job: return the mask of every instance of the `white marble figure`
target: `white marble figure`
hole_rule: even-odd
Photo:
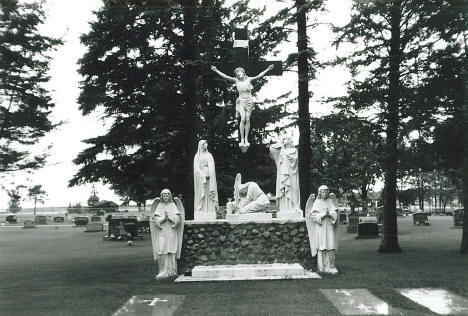
[[[239,67],[234,70],[235,77],[231,77],[218,70],[214,65],[210,68],[223,78],[235,83],[239,96],[236,102],[236,118],[240,119],[240,141],[239,146],[249,146],[248,137],[250,129],[250,117],[254,107],[254,103],[252,95],[252,81],[263,77],[266,73],[275,67],[271,65],[265,70],[254,77],[248,77],[243,68]]]
[[[236,213],[240,214],[253,213],[258,213],[265,212],[270,204],[269,200],[267,196],[260,188],[257,183],[253,182],[249,182],[242,184],[240,174],[237,174],[235,186],[234,191],[235,200],[232,202],[228,202],[226,207],[228,214],[232,214]]]
[[[270,153],[276,164],[277,169],[276,192],[276,198],[280,213],[283,212],[289,212],[300,211],[300,193],[298,169],[298,150],[293,146],[291,137],[285,136],[280,143],[274,144],[270,146]]]
[[[336,202],[333,198],[335,194],[329,194],[328,187],[324,185],[319,186],[317,200],[312,193],[307,202],[305,213],[308,232],[312,256],[317,256],[317,268],[319,272],[322,272],[334,274],[338,273],[335,257],[338,246],[338,208]]]
[[[151,209],[154,213],[150,221],[151,238],[154,258],[158,263],[158,273],[155,279],[162,279],[177,275],[177,261],[180,257],[184,225],[185,215],[184,208],[180,200],[176,196],[173,200],[171,192],[167,189],[163,189],[161,193],[160,198],[156,198],[152,204]]]
[[[200,140],[198,144],[198,149],[194,159],[193,170],[194,168],[194,213],[211,213],[215,214],[218,207],[218,195],[214,160],[211,154],[208,150],[208,145],[206,140]]]

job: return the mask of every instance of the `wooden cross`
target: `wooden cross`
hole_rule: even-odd
[[[222,72],[230,76],[234,76],[234,70],[238,67],[242,67],[246,72],[247,76],[253,77],[268,68],[269,64],[275,67],[265,75],[268,76],[274,75],[278,76],[282,75],[282,61],[249,61],[249,48],[248,31],[245,27],[244,29],[236,29],[234,33],[235,37],[233,45],[233,61],[222,63],[211,63],[214,65]]]

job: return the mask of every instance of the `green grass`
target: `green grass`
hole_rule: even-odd
[[[432,226],[413,226],[411,218],[399,218],[399,242],[403,250],[402,254],[381,254],[377,252],[379,239],[354,240],[352,235],[344,233],[346,227],[340,227],[340,248],[336,258],[340,274],[317,280],[247,281],[178,283],[155,281],[156,265],[152,258],[149,237],[142,241],[135,241],[133,247],[127,247],[124,242],[102,241],[103,233],[83,233],[83,228],[61,227],[41,227],[30,230],[15,228],[0,227],[0,315],[14,316],[19,315],[111,315],[133,295],[174,294],[185,295],[184,304],[177,310],[176,315],[341,315],[318,289],[334,288],[349,289],[363,287],[408,315],[435,315],[425,308],[398,294],[396,288],[438,287],[447,289],[457,294],[468,297],[468,256],[459,255],[462,229],[452,229],[451,217],[430,217]]]

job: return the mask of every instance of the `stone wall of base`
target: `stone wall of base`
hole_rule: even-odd
[[[300,263],[305,269],[313,269],[315,264],[312,259],[306,225],[304,219],[291,219],[287,220],[277,219],[270,220],[240,221],[215,220],[211,221],[185,221],[181,258],[178,262],[179,273],[189,273],[196,265],[224,265],[262,263]]]

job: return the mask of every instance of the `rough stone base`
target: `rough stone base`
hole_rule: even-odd
[[[204,266],[250,264],[299,263],[308,270],[313,270],[316,266],[311,254],[307,230],[304,218],[296,219],[274,219],[242,220],[231,221],[227,220],[201,221],[186,221],[185,223],[181,255],[178,265],[179,273],[185,274],[190,273],[195,266]]]

